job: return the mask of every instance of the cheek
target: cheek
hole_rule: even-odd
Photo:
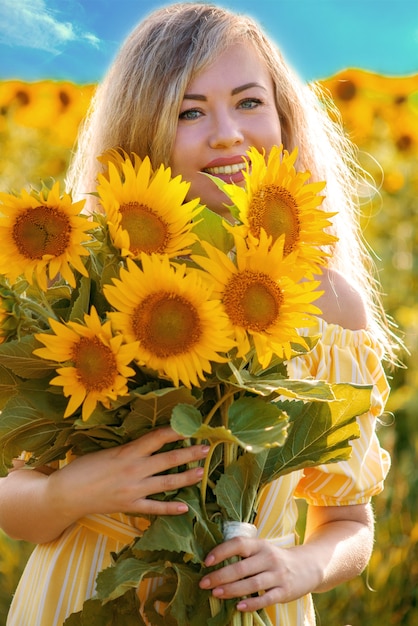
[[[193,143],[189,143],[184,140],[184,138],[177,136],[174,145],[169,164],[172,170],[172,175],[182,175],[185,179],[190,178],[190,173],[193,168],[194,159],[193,148]]]
[[[171,168],[173,173],[179,174],[182,166],[182,155],[184,154],[183,141],[181,133],[177,128],[177,132],[175,137],[171,154],[169,161],[169,164]]]
[[[269,124],[266,128],[266,135],[270,141],[269,150],[274,145],[280,144],[282,141],[282,135],[281,126],[279,121],[278,116],[272,116]]]
[[[177,155],[176,150],[174,150],[171,155],[169,162],[169,167],[170,165],[172,177],[174,177],[181,173],[180,168],[179,170],[180,165],[178,156]]]
[[[271,108],[268,112],[266,116],[259,120],[259,126],[252,128],[252,137],[258,137],[259,141],[261,140],[266,150],[270,150],[273,145],[280,144],[282,139],[282,132],[281,125],[278,113],[275,109]]]

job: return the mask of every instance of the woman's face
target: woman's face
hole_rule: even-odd
[[[227,217],[228,211],[223,203],[229,200],[204,173],[208,173],[225,181],[243,185],[243,158],[248,148],[252,146],[268,154],[272,146],[281,143],[281,128],[275,101],[272,79],[264,62],[251,45],[237,44],[227,49],[206,69],[196,76],[187,87],[180,113],[175,141],[170,163],[173,175],[181,174],[184,179],[192,184],[187,199],[198,198],[212,210]]]

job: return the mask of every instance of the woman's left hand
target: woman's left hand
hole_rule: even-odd
[[[264,539],[254,538],[237,537],[220,544],[211,551],[204,563],[208,566],[215,566],[226,560],[240,555],[240,560],[227,565],[204,576],[200,583],[202,589],[211,589],[214,596],[222,599],[246,597],[237,603],[237,609],[244,611],[255,611],[273,604],[293,601],[308,593],[318,585],[320,580],[319,569],[315,563],[309,563],[303,557],[303,545],[290,548],[281,548],[276,546],[270,541]],[[260,592],[261,596],[245,597]]]
[[[237,561],[226,565],[205,575],[200,582],[201,589],[211,589],[214,596],[222,599],[241,598],[236,607],[242,611],[255,611],[273,604],[290,602],[312,592],[324,592],[360,574],[367,565],[373,547],[373,514],[370,504],[342,506],[308,506],[305,540],[303,544],[287,548],[280,548],[268,539],[236,537],[217,546],[209,553],[205,561],[207,567],[219,566],[224,560],[242,557]]]

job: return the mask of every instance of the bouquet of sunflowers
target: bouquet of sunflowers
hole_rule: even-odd
[[[66,626],[97,623],[120,624],[112,616],[124,614],[125,625],[150,623],[187,625],[270,624],[266,613],[238,614],[233,600],[220,601],[198,587],[207,553],[222,540],[228,522],[253,523],[263,488],[281,475],[299,469],[350,457],[349,440],[358,436],[356,417],[369,409],[371,388],[309,380],[294,380],[287,377],[286,362],[311,350],[318,339],[302,331],[315,323],[318,281],[314,279],[330,256],[326,249],[336,239],[326,232],[332,215],[319,208],[325,183],[308,183],[310,173],[295,171],[296,150],[290,154],[275,146],[268,157],[250,148],[244,188],[213,179],[230,200],[234,223],[228,223],[195,200],[186,201],[189,185],[163,166],[154,171],[148,160],[113,149],[100,157],[105,171],[98,176],[97,197],[100,212],[83,216],[83,201],[75,202],[55,184],[49,189],[24,191],[19,195],[0,193],[0,335],[0,469],[5,474],[14,457],[26,451],[29,464],[34,467],[130,441],[156,428],[169,424],[185,439],[173,445],[184,446],[196,440],[210,444],[201,484],[158,496],[188,503],[186,515],[150,517],[146,532],[114,557],[112,566],[97,576],[97,597],[86,601],[84,610],[66,619]],[[138,586],[143,580],[159,576],[165,580],[139,613]],[[164,617],[155,609],[159,600],[165,603]]]

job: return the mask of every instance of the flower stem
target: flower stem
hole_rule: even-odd
[[[248,612],[246,612],[234,611],[230,625],[231,626],[253,626],[254,622],[253,621],[253,614]]]
[[[248,612],[243,612],[243,621],[242,619],[243,626],[253,626],[254,622],[253,618],[253,614]]]
[[[38,304],[38,303],[30,299],[26,299],[26,308],[35,313],[38,317],[42,319],[47,323],[51,317],[57,320],[57,316],[56,315],[47,302],[46,298],[42,298],[42,304]]]
[[[257,612],[253,612],[252,615],[253,620],[252,624],[260,626],[267,626],[272,623],[268,619],[268,624],[266,624],[266,623]]]
[[[212,595],[210,595],[209,598],[209,603],[212,617],[216,616],[219,612],[221,608],[221,604],[220,600]]]
[[[202,507],[207,516],[206,509],[206,497],[207,487],[209,479],[209,473],[211,460],[216,447],[219,442],[211,443],[210,449],[206,457],[204,465],[204,473],[201,481],[200,488],[201,499]]]
[[[221,412],[222,424],[227,430],[228,426],[228,411],[233,401],[234,389],[233,391],[223,395],[223,399],[224,401],[220,407]],[[237,449],[236,445],[230,442],[224,442],[224,467],[225,469],[236,459]]]
[[[235,394],[235,389],[231,389],[230,391],[222,395],[209,412],[205,418],[203,423],[207,425],[208,424],[209,424],[212,418],[218,409],[222,406],[225,401]]]

